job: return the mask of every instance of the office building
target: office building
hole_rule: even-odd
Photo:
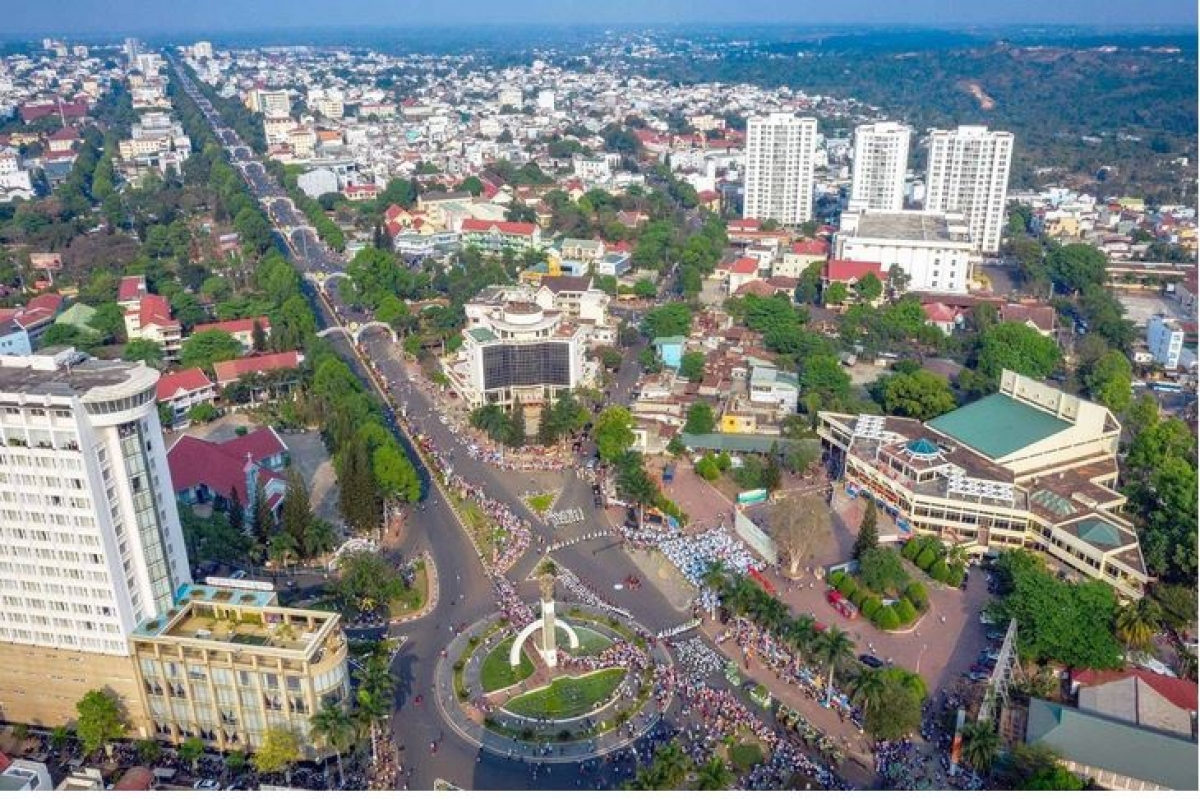
[[[835,239],[836,260],[877,263],[885,274],[898,267],[907,278],[907,290],[965,293],[970,279],[973,250],[966,222],[962,215],[913,211],[866,211],[856,212],[846,211],[841,218],[841,227]]]
[[[275,593],[236,585],[236,580],[228,585],[183,586],[177,595],[182,606],[142,623],[131,638],[141,702],[149,719],[148,735],[177,744],[191,736],[221,750],[259,747],[268,728],[289,728],[298,734],[307,758],[318,754],[309,727],[310,717],[325,704],[349,701],[347,645],[337,613],[279,607]]]
[[[288,91],[283,89],[275,90],[270,90],[258,88],[250,91],[247,104],[252,111],[258,112],[269,118],[276,117],[289,117],[291,112],[291,103]]]
[[[169,474],[156,401],[157,372],[140,363],[87,359],[70,348],[27,357],[0,357],[0,619],[0,671],[0,704],[6,717],[51,726],[75,717],[74,705],[88,689],[108,687],[128,702],[136,699],[136,685],[130,668],[128,636],[138,625],[173,608],[176,588],[191,578]]]
[[[1006,132],[990,131],[984,126],[960,126],[955,130],[931,130],[929,136],[929,151],[925,207],[929,211],[962,213],[967,221],[972,242],[977,249],[985,253],[998,253],[1005,218],[1006,196],[1013,146],[1013,134]]]
[[[905,179],[911,133],[911,128],[891,121],[858,126],[855,130],[852,183],[849,205],[850,210],[898,211],[903,209]]]
[[[193,59],[212,59],[214,54],[212,43],[208,41],[197,41],[191,48],[191,54]]]
[[[863,494],[880,501],[903,533],[934,535],[978,553],[1017,547],[1041,552],[1049,558],[1052,568],[1067,576],[1101,580],[1113,587],[1122,599],[1140,599],[1149,580],[1135,529],[1120,512],[1127,498],[1115,488],[1118,477],[1117,453],[1121,427],[1111,412],[1101,405],[1077,398],[1005,369],[996,394],[923,423],[913,419],[821,412],[818,433],[853,496]]]
[[[1168,318],[1162,315],[1156,315],[1148,321],[1146,337],[1148,348],[1156,363],[1170,370],[1177,369],[1183,348],[1184,338],[1184,330],[1177,320]]]
[[[817,123],[814,118],[800,118],[788,113],[773,113],[768,116],[751,117],[747,123],[744,217],[758,220],[773,220],[783,225],[794,226],[802,224],[812,218]]]
[[[467,319],[463,347],[447,362],[445,370],[452,387],[474,407],[492,403],[505,407],[539,408],[544,403],[595,378],[595,365],[585,359],[584,351],[597,329],[603,329],[606,302],[597,299],[586,278],[559,278],[557,282],[570,281],[581,283],[541,287],[536,291],[527,286],[490,286],[464,306]],[[536,428],[537,419],[528,413],[527,431]],[[583,312],[602,319],[582,319]]]

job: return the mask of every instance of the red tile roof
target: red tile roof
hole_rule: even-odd
[[[929,303],[922,306],[924,313],[929,321],[939,323],[955,323],[958,315],[955,309],[941,303]]]
[[[1102,671],[1087,669],[1072,673],[1072,681],[1085,686],[1098,686],[1129,678],[1139,679],[1176,706],[1194,713],[1198,710],[1198,687],[1197,683],[1141,669],[1117,670]]]
[[[1000,307],[999,317],[1002,321],[1011,322],[1031,323],[1040,330],[1046,332],[1054,332],[1056,325],[1056,312],[1053,307],[1045,305],[1031,305],[1015,303],[1009,303]]]
[[[161,402],[171,400],[180,392],[188,393],[213,386],[212,382],[199,367],[195,367],[178,372],[161,376],[157,384],[157,400]]]
[[[140,326],[145,327],[152,324],[161,327],[179,326],[172,317],[169,304],[165,298],[154,294],[146,294],[141,299],[138,309]]]
[[[772,296],[776,293],[777,289],[764,280],[758,279],[747,282],[740,287],[734,292],[736,296],[754,295],[760,297],[768,297]]]
[[[759,263],[755,258],[744,257],[738,259],[729,265],[728,270],[732,274],[748,275],[757,274],[759,267]]]
[[[758,231],[762,225],[759,220],[751,218],[742,219],[730,221],[727,225],[727,231]]]
[[[58,130],[49,136],[49,141],[69,141],[73,142],[79,140],[79,134],[74,128],[66,127]]]
[[[522,236],[532,236],[537,226],[532,223],[508,222],[500,221],[496,222],[477,219],[465,219],[462,223],[461,232],[489,232],[494,229],[504,234]]]
[[[826,255],[828,252],[828,242],[821,239],[805,239],[793,243],[791,249],[794,254],[803,255]]]
[[[879,263],[849,260],[831,259],[826,264],[823,276],[826,280],[841,282],[854,282],[864,277],[869,273],[873,273],[882,280],[886,278],[886,272]]]
[[[239,319],[195,325],[194,333],[198,333],[211,330],[220,330],[233,335],[239,333],[252,333],[256,320],[265,333],[270,331],[270,319],[264,315],[256,318]]]
[[[119,285],[118,297],[118,301],[132,301],[138,299],[146,293],[147,289],[144,276],[128,276],[122,278]]]
[[[215,363],[213,367],[218,383],[223,384],[236,381],[248,374],[287,369],[294,369],[299,366],[301,359],[299,352],[295,351],[264,354]]]
[[[188,435],[183,436],[171,446],[167,454],[173,487],[176,492],[194,489],[202,485],[222,498],[229,499],[233,496],[234,488],[243,504],[247,499],[246,479],[247,457],[259,464],[264,458],[257,457],[248,438],[264,431],[260,429],[250,434],[219,444]],[[272,479],[284,480],[284,476],[274,470],[259,467],[259,485],[263,487]],[[273,436],[273,430],[267,433]]]
[[[37,296],[29,300],[26,304],[26,310],[39,309],[44,309],[54,313],[60,309],[65,299],[61,295],[54,293],[50,293]]]

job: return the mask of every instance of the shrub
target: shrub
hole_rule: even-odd
[[[914,561],[918,568],[927,572],[938,557],[937,553],[932,548],[925,548],[919,553]]]
[[[899,621],[902,626],[906,626],[915,621],[918,616],[918,611],[907,597],[901,599],[893,606]]]
[[[900,622],[896,612],[891,606],[885,606],[880,611],[873,622],[881,629],[887,631],[896,629],[900,626]]]
[[[865,600],[861,608],[863,615],[870,619],[874,619],[875,615],[882,606],[881,601],[872,595]]]
[[[845,572],[840,571],[832,573],[828,576],[828,583],[835,589],[840,591],[845,581],[847,576]]]
[[[930,576],[934,579],[942,583],[949,584],[951,575],[950,569],[944,560],[937,560],[929,571]]]
[[[904,557],[912,562],[921,550],[920,540],[914,537],[909,539],[902,548],[901,552]]]
[[[948,584],[954,587],[961,585],[965,575],[965,569],[959,565],[955,565],[949,567],[949,575]]]
[[[924,585],[919,582],[914,581],[905,589],[905,596],[917,610],[923,610],[928,604],[928,599],[927,592]]]

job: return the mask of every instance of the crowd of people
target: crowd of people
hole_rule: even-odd
[[[497,598],[496,604],[504,619],[518,631],[523,629],[534,621],[534,612],[530,606],[520,598],[516,588],[509,580],[502,575],[496,575],[493,581]]]
[[[700,586],[709,563],[715,561],[723,564],[728,571],[738,574],[744,574],[751,568],[762,570],[764,564],[748,550],[741,540],[730,534],[723,525],[694,535],[670,537],[662,537],[657,544],[659,549],[680,571],[689,582],[696,586]]]
[[[717,639],[718,644],[732,638],[743,653],[755,657],[784,682],[797,686],[811,699],[823,704],[829,696],[823,675],[815,671],[802,661],[792,648],[778,641],[768,631],[741,616],[732,620],[726,630]],[[831,706],[844,721],[849,720],[862,730],[862,715],[844,693],[834,689],[831,699]]]
[[[631,615],[628,611],[613,604],[603,599],[595,589],[581,580],[578,576],[568,569],[560,567],[558,576],[565,588],[579,599],[582,604],[594,606],[608,612],[627,617]]]
[[[484,489],[471,483],[454,471],[449,461],[441,454],[427,437],[417,437],[418,443],[433,461],[442,478],[447,490],[475,503],[491,522],[505,534],[502,544],[494,547],[491,562],[485,566],[491,573],[497,575],[505,573],[527,550],[534,534],[528,524],[505,503],[490,498]]]
[[[393,790],[397,788],[403,771],[398,759],[398,749],[390,729],[384,729],[374,734],[375,757],[370,770],[368,780],[368,790]]]

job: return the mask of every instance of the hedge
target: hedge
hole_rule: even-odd
[[[950,575],[948,584],[955,587],[961,585],[965,575],[965,569],[960,565],[954,565],[949,568]]]
[[[914,561],[918,568],[924,571],[928,571],[937,558],[937,553],[931,549],[928,548],[921,551]]]
[[[950,569],[944,560],[937,560],[929,571],[930,576],[934,579],[945,584],[950,584],[951,573]]]
[[[915,558],[922,548],[920,541],[915,537],[909,539],[902,548],[901,553],[903,557],[911,561]]]
[[[865,600],[862,606],[862,613],[869,619],[874,619],[875,615],[882,606],[882,601],[873,596]]]
[[[829,575],[828,583],[835,589],[841,589],[847,577],[846,571],[838,571]]]
[[[906,626],[915,621],[919,614],[918,610],[914,606],[907,598],[903,598],[892,606],[895,610],[896,614],[901,625]]]
[[[891,606],[885,606],[880,611],[874,621],[879,628],[886,631],[895,630],[900,626],[900,622],[896,612]]]
[[[923,610],[928,604],[928,596],[924,585],[914,580],[906,589],[905,596],[916,609]]]

